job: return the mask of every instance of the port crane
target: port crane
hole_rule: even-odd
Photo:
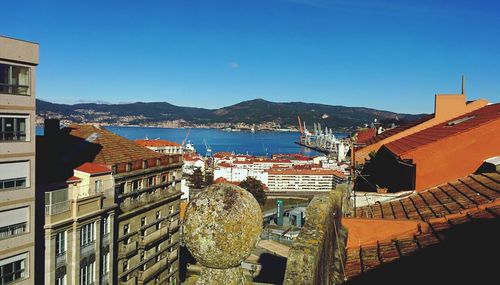
[[[211,157],[212,155],[212,151],[211,147],[208,143],[206,139],[203,139],[204,144],[206,149],[206,155],[207,157]]]

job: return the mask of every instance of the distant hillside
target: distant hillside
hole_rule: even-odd
[[[269,122],[273,122],[282,126],[297,126],[297,115],[308,124],[319,122],[324,126],[335,128],[343,128],[361,125],[372,122],[374,118],[385,121],[398,119],[407,121],[415,119],[422,115],[399,114],[392,112],[360,107],[350,107],[299,102],[279,103],[258,99],[243,102],[214,110],[208,109],[176,106],[165,102],[151,102],[147,103],[141,102],[125,104],[100,104],[90,103],[69,105],[65,104],[57,104],[37,99],[37,114],[41,116],[57,116],[74,121],[115,123],[122,122],[125,117],[130,124],[144,124],[178,120],[191,124],[239,123],[252,124],[259,124]]]

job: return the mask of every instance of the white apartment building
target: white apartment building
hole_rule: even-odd
[[[39,44],[0,36],[0,284],[35,284],[35,265],[35,243],[35,117],[35,72],[39,59]]]
[[[320,169],[271,169],[267,171],[268,175],[268,181],[267,185],[270,191],[281,191],[285,192],[290,191],[329,191],[335,188],[336,185],[344,182],[345,178],[344,174],[334,170]]]

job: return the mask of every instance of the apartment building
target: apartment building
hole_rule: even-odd
[[[74,175],[63,182],[50,184],[37,188],[37,190],[44,190],[45,204],[44,243],[45,247],[44,256],[45,274],[44,278],[45,284],[55,284],[59,285],[72,284],[112,284],[114,253],[113,243],[114,239],[114,217],[116,206],[114,199],[114,182],[110,168],[104,165],[87,162],[74,169]]]
[[[35,90],[35,72],[38,61],[39,44],[4,37],[0,37],[0,196],[0,284],[34,284],[34,276],[35,206]]]
[[[49,173],[63,173],[68,187],[68,197],[73,197],[72,206],[73,221],[78,220],[73,226],[76,230],[71,243],[69,235],[65,237],[67,254],[66,260],[71,259],[71,264],[75,269],[72,274],[66,275],[68,284],[146,284],[179,284],[179,205],[181,194],[182,156],[157,153],[102,128],[90,125],[74,125],[61,129],[47,120],[45,135],[39,138],[39,147],[47,151],[38,152],[47,164],[38,166]],[[58,241],[57,231],[50,232],[45,228],[45,241],[53,245],[53,250],[46,246],[46,257],[57,263],[58,250],[62,247]],[[61,200],[56,195],[45,200],[47,210],[58,212],[53,206]],[[81,200],[88,201],[75,216],[76,209],[80,210]],[[77,191],[82,197],[74,196]],[[59,276],[57,269],[53,276]],[[47,276],[46,280],[55,280]],[[93,214],[88,213],[92,208]]]
[[[269,191],[281,191],[285,192],[292,191],[329,191],[335,188],[337,184],[345,183],[345,175],[339,171],[322,169],[270,169],[267,171],[268,175],[268,185]]]

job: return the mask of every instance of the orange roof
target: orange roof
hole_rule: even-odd
[[[420,192],[399,200],[375,204],[357,209],[356,216],[363,218],[342,219],[343,225],[347,227],[349,232],[348,238],[347,259],[345,263],[345,277],[350,280],[355,280],[368,271],[375,271],[384,272],[385,279],[393,274],[401,274],[396,271],[388,272],[383,270],[390,268],[388,264],[401,258],[405,258],[407,265],[411,257],[415,257],[415,262],[419,265],[432,262],[433,257],[415,253],[440,244],[449,249],[450,243],[446,243],[448,239],[459,247],[464,245],[460,242],[455,242],[460,235],[474,235],[485,242],[493,241],[482,235],[493,229],[485,228],[483,234],[471,229],[465,230],[464,224],[473,224],[478,225],[488,219],[500,219],[500,172],[473,175]],[[498,223],[483,224],[494,228]],[[461,250],[457,248],[450,251],[462,254]],[[467,241],[470,237],[461,237]],[[482,259],[475,260],[482,263]],[[483,252],[478,255],[483,256]]]
[[[111,171],[106,165],[95,163],[94,163],[87,162],[74,169],[75,170],[93,175],[98,174],[110,173]]]
[[[361,130],[357,132],[356,142],[359,143],[363,143],[376,135],[376,129],[374,128],[369,128],[367,129]]]
[[[425,145],[437,142],[445,138],[448,138],[457,134],[462,133],[481,126],[492,121],[500,119],[500,104],[492,104],[481,108],[432,127],[391,142],[385,145],[390,151],[399,156],[403,154]]]
[[[291,168],[284,169],[272,168],[267,171],[269,174],[280,175],[333,175],[338,177],[345,178],[345,175],[339,171],[327,169],[289,169]]]
[[[158,140],[152,140],[146,139],[144,140],[134,140],[135,143],[146,147],[154,147],[173,146],[181,146],[181,145],[175,142],[164,140],[156,139]]]
[[[406,130],[425,122],[430,120],[430,119],[434,118],[434,114],[430,114],[432,115],[427,115],[421,118],[408,123],[406,123],[395,128],[387,130],[379,134],[380,135],[373,136],[363,141],[363,147],[369,145],[374,144],[387,138]]]
[[[81,181],[82,179],[78,177],[74,176],[71,177],[66,180],[68,182],[72,182]]]
[[[120,163],[161,157],[163,155],[138,145],[132,141],[118,135],[103,128],[90,125],[72,125],[67,128],[71,136],[80,138],[87,142],[90,145],[95,145],[96,152],[92,162],[109,165]]]

